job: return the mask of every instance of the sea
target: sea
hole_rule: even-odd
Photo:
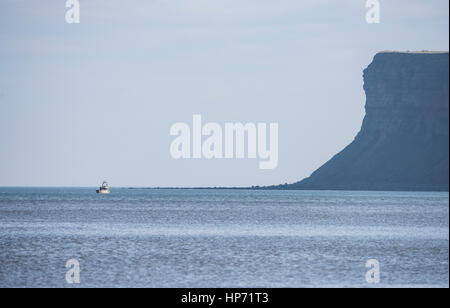
[[[365,288],[382,287],[449,287],[449,192],[373,192],[351,191],[284,191],[200,189],[144,189],[112,188],[110,195],[97,195],[94,188],[0,188],[0,287],[181,287],[235,287],[239,288],[320,287],[360,287]]]

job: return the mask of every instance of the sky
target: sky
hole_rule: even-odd
[[[180,186],[185,187],[266,185],[295,182],[309,175],[353,140],[362,125],[365,101],[362,73],[377,52],[384,50],[449,50],[449,2],[445,0],[380,0],[380,24],[367,24],[365,17],[367,10],[364,0],[178,0],[121,1],[80,0],[80,24],[67,24],[65,0],[0,0],[0,186],[98,186],[104,178],[113,186]],[[174,137],[169,134],[172,123],[185,122],[191,125],[193,114],[201,114],[203,122],[279,123],[279,156],[277,169],[260,170],[256,159],[207,159],[173,160],[169,150]]]

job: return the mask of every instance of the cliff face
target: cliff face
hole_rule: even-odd
[[[317,170],[308,178],[294,184],[282,186],[287,189],[335,189],[358,190],[426,190],[449,191],[449,53],[410,53],[384,52],[376,55],[371,63],[364,71],[364,88],[366,95],[366,114],[360,131],[352,143]]]

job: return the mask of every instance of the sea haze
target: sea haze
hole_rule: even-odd
[[[110,195],[95,195],[95,188],[0,188],[0,287],[60,287],[73,286],[66,283],[66,261],[75,258],[80,262],[81,287],[320,287],[372,287],[365,280],[367,259],[378,259],[381,270],[381,287],[398,287],[449,286],[449,194],[428,192],[285,191],[154,189],[135,189],[115,188]]]

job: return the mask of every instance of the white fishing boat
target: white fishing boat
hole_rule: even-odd
[[[103,181],[102,185],[98,190],[97,188],[96,193],[101,194],[108,194],[110,193],[109,186],[106,180],[104,181]]]

